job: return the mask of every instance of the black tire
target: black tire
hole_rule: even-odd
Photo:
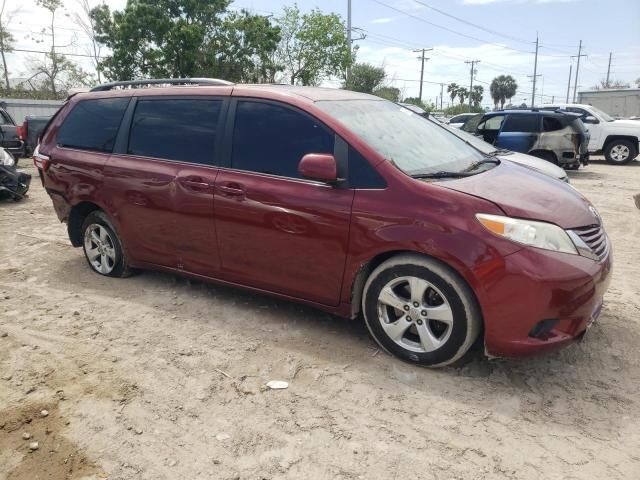
[[[482,326],[482,317],[475,297],[469,286],[450,268],[436,260],[415,254],[403,254],[392,258],[379,266],[371,273],[365,285],[362,300],[362,309],[367,327],[376,342],[387,352],[405,361],[423,366],[438,367],[449,365],[459,360],[467,353],[478,337]],[[446,326],[442,339],[442,344],[431,351],[417,351],[400,344],[389,336],[384,326],[399,325],[401,321],[410,321],[407,317],[411,314],[419,315],[419,311],[424,308],[434,308],[420,306],[413,310],[405,312],[383,305],[379,307],[379,298],[382,290],[395,282],[400,282],[407,277],[413,277],[431,284],[435,288],[426,290],[422,298],[426,301],[431,294],[438,290],[436,297],[446,303],[452,316],[451,326]],[[410,324],[401,338],[400,343],[416,345],[410,337],[418,338],[417,325]],[[383,316],[385,311],[401,315],[396,322],[387,322]],[[423,324],[414,319],[415,323]]]
[[[604,150],[604,155],[607,162],[616,165],[624,165],[635,159],[638,154],[638,144],[627,140],[622,139],[618,140],[613,140],[607,144]],[[625,157],[622,153],[628,150],[628,155]]]
[[[547,151],[542,151],[538,150],[540,151],[535,151],[529,154],[531,155],[538,158],[545,160],[555,165],[558,165],[558,162],[556,156],[553,152]]]
[[[128,264],[121,241],[114,227],[106,214],[103,211],[97,210],[90,213],[85,219],[82,226],[82,244],[87,262],[93,271],[104,276],[124,278],[131,275],[134,272],[129,268]],[[108,260],[109,268],[104,270],[99,269],[92,261],[87,250],[89,248],[87,238],[95,228],[97,225],[106,231],[105,244],[111,248],[113,253],[113,260]]]

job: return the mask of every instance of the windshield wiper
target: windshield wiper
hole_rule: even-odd
[[[460,173],[467,173],[476,170],[481,166],[487,164],[493,164],[498,165],[502,162],[499,159],[495,158],[488,158],[474,163],[469,167],[462,172]],[[497,152],[494,154],[496,155],[499,153]]]
[[[453,178],[462,178],[472,176],[475,174],[463,171],[454,172],[450,171],[439,171],[437,172],[419,174],[415,174],[411,175],[412,178],[419,179],[430,179]]]

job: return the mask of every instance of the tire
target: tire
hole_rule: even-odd
[[[481,331],[482,321],[480,310],[474,295],[470,288],[452,269],[433,259],[413,254],[405,254],[394,257],[377,267],[369,276],[364,288],[362,306],[365,322],[375,341],[387,352],[405,361],[424,366],[437,367],[449,365],[459,360],[468,352]]]
[[[121,241],[107,215],[99,209],[90,213],[83,222],[82,229],[82,241],[83,249],[87,262],[94,272],[104,276],[123,278],[129,276],[132,272],[128,266],[128,264]]]
[[[556,156],[553,152],[547,151],[537,151],[530,153],[530,155],[547,161],[555,165],[558,165],[558,162]]]
[[[623,165],[628,163],[638,155],[638,150],[637,143],[635,144],[628,140],[621,139],[619,140],[614,140],[607,144],[604,151],[605,158],[608,163],[616,165]]]

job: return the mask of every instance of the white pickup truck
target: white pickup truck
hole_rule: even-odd
[[[615,120],[604,112],[590,105],[578,104],[546,104],[538,108],[542,110],[560,110],[580,114],[583,122],[591,134],[588,149],[590,154],[604,154],[608,163],[620,165],[628,163],[638,155],[640,138],[640,120]]]

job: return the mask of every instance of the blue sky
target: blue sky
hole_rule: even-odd
[[[432,101],[440,92],[440,83],[455,82],[469,87],[470,72],[465,60],[478,60],[476,82],[486,87],[497,74],[513,74],[521,88],[513,102],[530,101],[532,88],[529,76],[533,73],[533,54],[536,31],[540,37],[541,45],[538,70],[537,102],[565,99],[570,62],[576,63],[570,56],[577,54],[578,42],[582,38],[587,57],[582,59],[578,90],[591,87],[605,77],[609,52],[613,52],[612,78],[631,82],[640,76],[640,0],[353,0],[353,24],[366,38],[355,43],[360,47],[358,60],[385,66],[389,77],[389,84],[400,88],[405,96],[417,96],[420,64],[413,50],[421,47],[432,48],[425,70],[425,80],[432,83],[424,83],[424,99]],[[7,0],[7,10],[18,9],[11,26],[21,48],[38,48],[34,34],[47,20],[43,10],[35,6],[34,0]],[[278,13],[293,2],[278,0],[238,0],[232,3],[235,8],[246,7],[258,13]],[[61,15],[59,21],[63,34],[60,44],[73,43],[69,50],[81,52],[87,45],[69,17]],[[346,18],[347,0],[297,0],[299,7],[305,11],[317,7],[326,12],[336,12]],[[14,54],[10,59],[10,67],[27,71],[28,59]],[[65,0],[66,13],[71,13],[77,8],[76,0]],[[106,0],[112,8],[122,8],[127,0]],[[337,81],[328,80],[327,85],[339,85]],[[459,18],[454,19],[427,6]],[[487,93],[484,103],[491,104]]]

